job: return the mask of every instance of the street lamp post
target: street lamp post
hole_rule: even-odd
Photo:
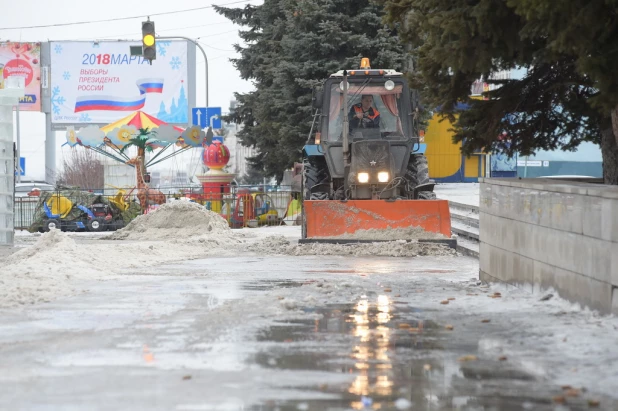
[[[155,38],[158,40],[164,40],[183,39],[191,42],[197,46],[200,50],[205,60],[205,82],[206,90],[205,88],[206,94],[206,107],[208,107],[209,100],[208,95],[208,63],[207,56],[204,50],[198,42],[190,38],[182,36],[161,36],[163,37],[156,36]]]

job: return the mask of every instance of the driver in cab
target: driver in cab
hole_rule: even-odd
[[[349,121],[351,129],[356,128],[380,128],[380,114],[378,110],[372,107],[373,101],[373,95],[362,95],[361,102],[352,106],[349,115],[350,121]]]

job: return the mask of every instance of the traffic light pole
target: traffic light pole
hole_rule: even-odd
[[[199,48],[202,53],[205,60],[205,71],[206,75],[205,77],[206,93],[205,98],[206,96],[206,107],[209,107],[208,102],[209,104],[208,91],[209,91],[208,84],[208,61],[207,56],[204,50],[200,44],[196,41],[190,38],[181,36],[164,36],[162,37],[156,36],[155,39],[160,40],[164,40],[183,39],[191,42]]]

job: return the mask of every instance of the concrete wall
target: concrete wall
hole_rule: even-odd
[[[538,291],[552,287],[563,297],[604,313],[618,314],[618,188],[585,183],[552,181],[548,179],[481,179],[480,198],[480,278],[487,281],[502,281],[518,285],[533,291]]]

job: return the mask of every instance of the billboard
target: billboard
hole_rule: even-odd
[[[40,111],[41,107],[40,94],[40,43],[0,42],[0,89],[4,88],[5,80],[10,77],[23,77],[25,81],[25,96],[20,99],[19,108],[23,111]]]
[[[109,124],[139,110],[172,124],[185,124],[189,122],[188,81],[189,55],[186,41],[164,41],[158,40],[157,45],[157,59],[151,64],[140,56],[130,56],[130,46],[141,46],[141,41],[60,42],[50,42],[51,88],[50,100],[51,104],[52,124]]]

